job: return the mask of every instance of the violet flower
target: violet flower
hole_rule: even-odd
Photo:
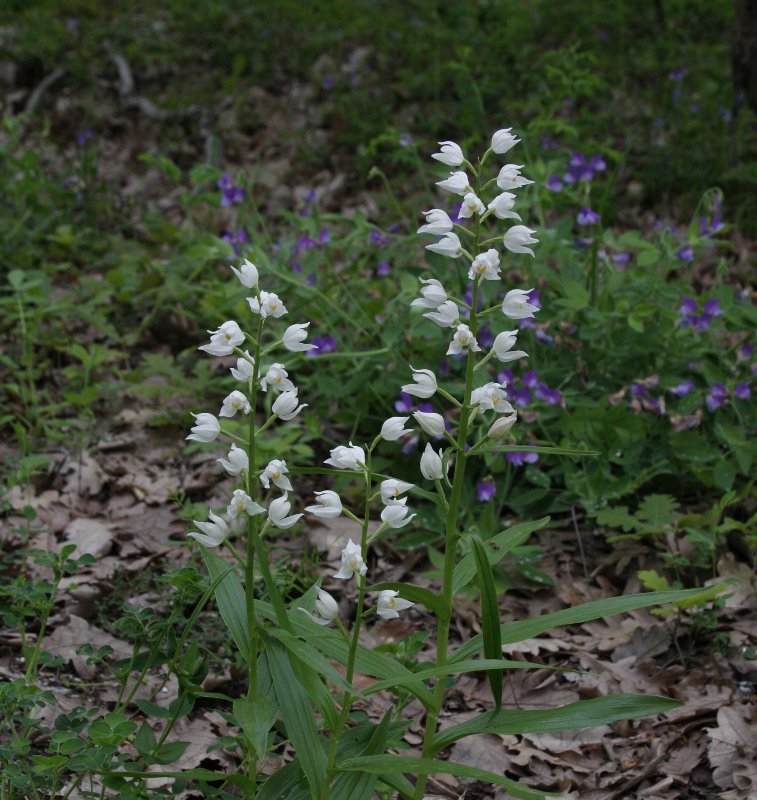
[[[331,353],[337,351],[337,343],[335,337],[326,335],[328,336],[314,336],[312,340],[314,348],[306,353],[306,357],[316,357],[327,353]]]
[[[750,399],[751,395],[751,389],[748,381],[738,383],[734,389],[733,393],[735,397],[739,399],[746,400]]]
[[[476,499],[480,502],[488,502],[494,498],[496,493],[496,488],[493,482],[489,481],[483,481],[478,483],[476,490]]]
[[[538,453],[524,452],[509,452],[505,454],[506,461],[517,468],[528,464],[536,463],[539,459]]]
[[[690,263],[694,261],[694,251],[692,245],[686,245],[677,251],[675,255],[679,259],[685,262]]]
[[[589,226],[597,224],[601,222],[601,217],[599,214],[588,207],[584,207],[577,213],[576,220],[579,226]]]
[[[677,396],[682,397],[687,396],[692,390],[694,386],[693,381],[687,380],[671,388],[669,391]]]
[[[722,406],[726,401],[728,394],[727,388],[722,383],[714,383],[711,387],[705,399],[706,404],[709,411],[713,412]]]

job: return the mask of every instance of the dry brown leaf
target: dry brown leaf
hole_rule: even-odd
[[[101,519],[78,518],[71,521],[64,530],[65,541],[76,545],[75,558],[85,554],[89,554],[96,558],[101,558],[110,552],[114,537],[114,533],[111,525]]]
[[[755,720],[755,708],[742,704],[721,708],[717,715],[717,727],[707,729],[709,737],[708,756],[711,764],[714,768],[713,779],[721,789],[736,789],[746,796],[750,792],[757,793],[757,720]]]
[[[97,673],[97,668],[86,664],[86,657],[76,655],[76,650],[86,644],[91,644],[94,649],[108,645],[112,647],[116,658],[125,658],[131,654],[132,649],[127,643],[117,639],[106,632],[90,624],[84,619],[73,614],[68,614],[65,622],[59,625],[45,637],[42,649],[54,656],[59,656],[66,661],[71,661],[78,675],[87,681],[93,679]]]

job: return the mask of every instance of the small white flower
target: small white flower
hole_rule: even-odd
[[[270,366],[260,382],[261,389],[266,392],[269,385],[275,390],[279,392],[285,391],[292,392],[296,392],[297,390],[291,380],[288,379],[288,374],[283,364],[275,363]]]
[[[438,186],[443,189],[462,196],[468,192],[472,191],[467,174],[463,171],[451,172],[450,178],[437,182]]]
[[[399,499],[400,495],[414,488],[414,484],[394,479],[386,479],[380,483],[380,491],[383,504],[388,504]]]
[[[391,502],[384,507],[381,513],[381,518],[389,527],[397,529],[401,528],[408,524],[417,514],[408,515],[409,510],[406,506],[407,497],[402,499]]]
[[[416,397],[423,399],[428,399],[436,393],[438,387],[436,377],[432,371],[428,369],[415,369],[411,367],[413,379],[417,383],[402,385],[401,391]]]
[[[407,416],[389,417],[383,424],[381,430],[381,437],[387,441],[396,441],[402,436],[412,431],[409,429],[405,429],[404,424],[410,418]]]
[[[508,362],[529,356],[526,352],[519,350],[515,351],[511,349],[516,345],[516,340],[518,329],[510,331],[504,331],[497,335],[493,343],[492,348],[497,359],[502,362]]]
[[[230,370],[232,377],[241,382],[247,382],[253,376],[255,363],[254,358],[250,355],[249,351],[245,351],[245,357],[237,359],[236,368],[232,367]]]
[[[481,411],[493,410],[497,413],[513,413],[514,409],[507,400],[507,394],[503,385],[496,383],[490,382],[481,387],[474,390],[471,394],[471,406],[477,406]]]
[[[415,411],[413,415],[423,431],[432,436],[438,437],[443,435],[445,430],[444,418],[439,413]]]
[[[431,320],[441,327],[454,327],[458,325],[459,321],[459,310],[456,304],[452,300],[448,300],[438,306],[435,312],[428,312],[422,315]]]
[[[362,470],[366,462],[365,454],[362,448],[355,446],[350,442],[348,446],[338,446],[330,451],[330,458],[325,460],[324,463],[329,464],[339,469],[346,469],[358,471]]]
[[[319,588],[317,598],[315,602],[315,615],[302,608],[298,608],[304,613],[313,621],[322,626],[328,625],[332,621],[336,619],[338,615],[338,606],[336,600],[327,592]]]
[[[231,268],[238,278],[241,284],[247,288],[252,288],[258,285],[259,274],[256,266],[246,259],[245,259],[240,271],[232,265]]]
[[[425,233],[436,235],[443,235],[453,230],[453,223],[447,212],[441,209],[431,209],[430,211],[422,212],[426,218],[426,224],[422,226],[417,230],[418,234]]]
[[[236,444],[232,443],[231,448],[228,454],[228,460],[218,459],[217,460],[228,474],[232,476],[236,476],[243,472],[246,472],[249,468],[249,461],[247,452],[243,448],[238,448]]]
[[[260,481],[264,488],[269,489],[272,483],[284,492],[293,491],[292,486],[287,476],[288,472],[285,460],[274,459],[269,462],[263,471],[260,476]]]
[[[357,572],[361,577],[365,575],[367,571],[367,566],[362,557],[360,545],[354,543],[350,538],[347,544],[343,550],[341,556],[341,568],[333,577],[348,580]]]
[[[438,143],[440,146],[440,152],[432,155],[433,158],[449,166],[460,166],[464,160],[464,155],[462,149],[455,142],[449,141],[443,141]]]
[[[506,191],[519,188],[533,183],[534,182],[521,176],[520,171],[524,165],[507,164],[501,168],[497,178],[497,185],[501,190]]]
[[[535,312],[539,310],[539,307],[528,302],[528,295],[533,290],[527,290],[515,289],[507,292],[502,304],[502,310],[503,314],[511,319],[521,319],[533,317]]]
[[[447,351],[447,355],[460,354],[465,350],[471,350],[478,353],[481,349],[472,333],[467,325],[463,324],[459,324]]]
[[[421,288],[421,298],[417,298],[411,302],[411,307],[437,308],[441,304],[447,301],[447,295],[441,283],[435,279],[427,279],[427,280],[420,278],[420,282],[425,285]]]
[[[247,397],[241,391],[235,390],[228,395],[224,400],[218,416],[225,417],[234,417],[239,410],[245,414],[250,414],[251,407]]]
[[[509,415],[500,417],[496,419],[489,429],[488,436],[493,439],[500,439],[505,438],[512,428],[517,420],[517,412],[513,410],[513,413]]]
[[[402,599],[398,597],[398,592],[393,590],[384,590],[379,592],[376,609],[376,614],[384,619],[390,619],[400,617],[398,612],[413,606],[412,602]]]
[[[511,252],[518,253],[527,253],[534,256],[533,250],[525,245],[538,243],[537,239],[531,236],[535,231],[523,225],[515,225],[506,232],[503,239],[504,246]]]
[[[441,237],[437,242],[427,245],[425,249],[427,249],[438,254],[453,258],[457,258],[462,255],[462,245],[457,234],[450,232]]]
[[[494,249],[489,250],[476,256],[471,265],[468,275],[469,279],[474,280],[478,278],[485,280],[499,280],[500,276],[499,266],[500,260],[498,252]]]
[[[194,521],[195,526],[203,533],[190,532],[186,535],[208,547],[214,547],[218,546],[224,542],[228,535],[228,527],[224,519],[210,511],[209,514],[210,522],[204,522]]]
[[[265,509],[260,505],[252,500],[247,493],[241,489],[237,489],[233,493],[230,503],[227,508],[227,516],[231,519],[235,519],[239,516],[246,514],[250,516],[254,516],[258,514],[265,513]]]
[[[339,516],[342,512],[343,508],[341,500],[339,496],[336,492],[329,490],[315,492],[316,501],[316,505],[306,507],[305,511],[310,513],[317,517],[325,519],[333,519]]]
[[[517,196],[509,192],[504,192],[493,199],[488,205],[488,207],[498,219],[514,219],[521,220],[521,216],[512,210]]]
[[[430,480],[440,479],[443,477],[442,462],[442,448],[439,449],[438,454],[434,451],[428,442],[420,460],[420,469],[423,476]]]
[[[284,529],[292,527],[304,514],[300,513],[288,516],[292,504],[287,499],[287,493],[269,503],[268,514],[268,520],[277,528]]]
[[[252,312],[261,315],[264,319],[270,316],[277,318],[282,316],[288,312],[283,303],[275,293],[260,291],[260,298],[254,297],[247,298],[248,303]]]
[[[191,429],[191,433],[185,439],[192,440],[207,443],[215,440],[220,433],[220,424],[218,419],[213,415],[209,413],[191,414],[195,419],[195,424]]]
[[[286,329],[283,335],[283,343],[285,348],[291,352],[306,351],[314,349],[316,345],[303,343],[307,336],[306,328],[310,325],[310,322],[305,323],[293,324]]]
[[[296,417],[307,404],[300,404],[298,407],[298,397],[297,390],[292,391],[285,391],[280,394],[274,402],[272,406],[272,410],[281,420],[288,421]]]
[[[495,154],[504,154],[522,140],[516,138],[511,132],[512,128],[508,128],[506,129],[500,129],[493,134],[491,142],[491,148]]]
[[[469,218],[473,216],[473,214],[482,214],[485,209],[483,202],[472,192],[468,192],[464,196],[462,205],[459,212],[459,218]]]
[[[198,349],[202,350],[213,356],[223,356],[230,355],[233,351],[234,347],[241,345],[244,341],[244,335],[239,326],[235,321],[231,320],[223,323],[216,331],[207,331],[211,334],[210,343],[199,347]]]

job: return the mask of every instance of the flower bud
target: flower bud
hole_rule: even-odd
[[[273,413],[283,420],[288,421],[294,418],[307,404],[297,405],[298,401],[298,396],[296,391],[283,391],[277,398],[272,407]]]
[[[405,434],[412,432],[403,426],[409,418],[408,416],[402,417],[398,416],[388,418],[383,424],[381,430],[381,437],[387,441],[395,441]]]
[[[258,271],[255,265],[250,262],[249,260],[245,259],[240,271],[233,266],[230,267],[236,275],[243,286],[247,288],[252,288],[258,285]]]
[[[441,448],[438,453],[432,449],[430,444],[427,444],[424,452],[421,456],[420,465],[421,472],[424,477],[430,480],[436,480],[443,478]]]
[[[449,166],[461,166],[464,160],[464,155],[462,150],[459,145],[452,141],[443,141],[438,143],[440,146],[440,152],[432,155],[433,158]]]
[[[401,391],[416,397],[423,399],[428,399],[436,393],[437,389],[437,383],[435,375],[431,370],[425,369],[415,369],[411,367],[413,378],[417,383],[404,385],[401,387]]]
[[[504,154],[522,140],[516,138],[511,132],[512,128],[498,130],[493,134],[491,142],[491,148],[495,154]]]
[[[307,351],[315,348],[317,345],[304,343],[307,336],[306,328],[310,325],[310,322],[290,325],[283,334],[283,344],[286,349],[293,352],[302,351]]]
[[[338,606],[336,600],[326,591],[319,589],[315,605],[316,611],[321,618],[328,621],[332,621],[338,617]]]
[[[316,505],[306,507],[305,511],[310,513],[317,517],[325,519],[333,519],[339,516],[342,512],[343,508],[340,497],[336,492],[329,490],[323,490],[325,491],[315,492],[316,501]]]
[[[218,436],[220,432],[220,424],[217,418],[213,415],[209,413],[201,413],[196,415],[192,414],[195,419],[195,424],[191,429],[191,433],[185,439],[207,443],[215,440]]]
[[[423,431],[432,436],[438,437],[443,435],[445,431],[445,424],[444,419],[440,414],[427,412],[415,411],[413,415]]]
[[[517,420],[517,412],[514,411],[513,413],[508,415],[497,418],[488,431],[488,436],[493,439],[505,439]]]

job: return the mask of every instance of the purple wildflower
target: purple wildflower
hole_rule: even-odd
[[[438,367],[438,373],[440,377],[447,377],[451,374],[451,370],[449,362],[445,358],[439,362]]]
[[[416,409],[412,396],[405,392],[401,392],[399,400],[394,403],[395,410],[401,414],[404,413],[408,413]]]
[[[551,175],[545,185],[548,190],[552,192],[557,193],[561,192],[563,188],[563,184],[559,175]]]
[[[576,217],[577,224],[581,226],[589,226],[597,224],[601,221],[601,217],[599,214],[588,207],[583,207],[578,213]]]
[[[722,383],[714,383],[711,387],[706,397],[705,401],[708,409],[713,412],[722,406],[727,398],[728,394],[727,388]]]
[[[607,166],[602,155],[595,155],[590,158],[589,165],[591,169],[598,172],[606,170]]]
[[[506,385],[512,385],[514,381],[514,373],[508,368],[503,368],[497,375],[497,379],[499,383]]]
[[[703,314],[709,317],[715,317],[723,315],[723,311],[720,307],[718,299],[715,298],[705,301],[703,308]]]
[[[737,352],[737,360],[742,361],[750,359],[752,357],[754,349],[752,344],[750,342],[746,342],[738,347]]]
[[[555,388],[551,388],[544,382],[540,382],[536,391],[535,392],[536,397],[542,400],[549,405],[562,405],[563,397],[559,390]]]
[[[493,482],[489,481],[483,481],[478,483],[476,490],[476,497],[479,502],[487,502],[493,499],[496,493],[496,488]]]
[[[554,342],[554,338],[538,327],[536,330],[536,339],[540,342],[547,345],[552,345]]]
[[[621,252],[613,255],[612,260],[615,264],[620,265],[626,265],[630,260],[630,254],[625,252]]]
[[[636,397],[640,397],[646,395],[646,387],[642,384],[634,382],[631,386],[630,391],[632,396]]]
[[[679,259],[688,263],[694,262],[694,251],[692,245],[686,245],[677,251],[675,255]]]
[[[310,272],[307,276],[305,281],[307,285],[312,286],[314,286],[316,282],[316,276],[314,272]]]
[[[679,312],[684,316],[690,316],[696,314],[698,310],[698,304],[696,300],[687,296],[682,296],[681,305],[679,308]]]
[[[461,223],[461,218],[459,215],[459,213],[462,208],[463,202],[459,201],[454,205],[453,209],[449,214],[450,219],[453,224]]]
[[[223,173],[221,177],[217,182],[217,187],[222,190],[221,203],[221,207],[228,207],[243,201],[245,197],[245,191],[241,187],[237,187],[232,184],[232,179],[227,173]]]
[[[380,260],[376,272],[377,276],[384,277],[390,274],[391,270],[391,266],[389,262],[385,260]]]
[[[735,397],[739,399],[746,400],[750,399],[751,395],[751,389],[748,381],[738,383],[734,389],[733,393]]]
[[[477,334],[477,339],[480,346],[486,349],[490,348],[493,344],[494,340],[494,337],[490,329],[486,326],[482,326],[479,330]]]
[[[299,260],[295,260],[292,264],[292,271],[296,273],[302,273],[303,270],[301,262]]]
[[[91,127],[85,127],[78,133],[75,140],[78,147],[84,147],[88,142],[94,138],[94,134]]]
[[[244,229],[240,228],[236,232],[232,231],[228,231],[221,237],[231,245],[233,252],[237,255],[241,255],[241,246],[250,242],[249,238]]]
[[[683,382],[670,389],[669,391],[677,396],[682,397],[687,396],[692,390],[694,385],[692,380],[687,380]]]
[[[680,82],[686,75],[689,71],[687,67],[683,67],[676,70],[671,71],[668,76],[670,80],[676,82]]]
[[[537,453],[525,452],[509,452],[504,455],[507,461],[514,466],[518,467],[535,463],[540,459]]]
[[[335,338],[327,335],[328,336],[314,336],[311,343],[316,347],[305,354],[308,356],[313,357],[322,355],[327,353],[331,353],[337,351],[337,343]]]
[[[318,243],[322,245],[328,245],[331,241],[331,235],[329,230],[325,227],[320,229],[318,239]]]
[[[413,144],[413,138],[409,133],[405,132],[400,135],[399,140],[399,144],[403,147],[408,147]]]
[[[528,388],[513,388],[512,390],[508,390],[508,398],[512,400],[513,404],[519,408],[526,407],[531,402],[532,396]]]
[[[429,402],[423,402],[418,404],[418,411],[425,413],[433,413],[434,409],[433,404]]]
[[[326,75],[323,80],[322,86],[324,90],[329,91],[333,90],[334,86],[334,78],[330,75]]]
[[[539,384],[539,380],[537,371],[532,370],[524,373],[522,377],[522,382],[524,386],[530,389],[535,389]]]

